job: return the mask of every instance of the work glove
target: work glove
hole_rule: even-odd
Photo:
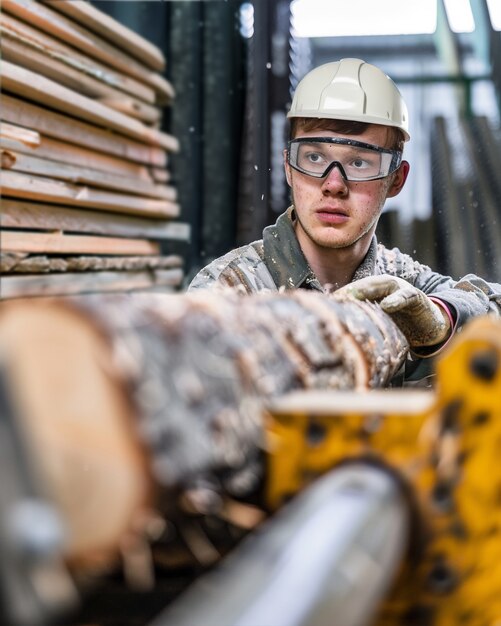
[[[434,346],[443,342],[448,338],[452,330],[450,318],[444,310],[424,293],[403,279],[389,275],[379,275],[360,279],[343,287],[335,292],[336,296],[342,296],[349,295],[357,299],[378,302],[383,310],[390,316],[406,337],[411,348],[417,348]]]

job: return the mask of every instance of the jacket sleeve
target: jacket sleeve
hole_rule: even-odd
[[[262,241],[257,241],[233,250],[201,269],[188,286],[188,292],[202,289],[217,290],[237,289],[242,294],[247,294],[265,290],[277,291],[277,288],[269,271],[262,257]]]

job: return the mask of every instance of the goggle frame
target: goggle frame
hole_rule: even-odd
[[[355,182],[366,182],[385,178],[394,172],[400,167],[402,160],[402,151],[398,150],[393,150],[386,148],[352,139],[336,137],[322,137],[301,137],[290,140],[287,145],[287,163],[294,169],[306,175],[316,178],[325,178],[333,168],[337,167],[346,181]],[[362,178],[358,178],[348,177],[342,164],[338,161],[332,161],[322,173],[315,173],[306,170],[291,162],[291,145],[300,143],[326,143],[352,146],[377,152],[392,155],[392,159],[390,163],[389,170],[386,174]]]

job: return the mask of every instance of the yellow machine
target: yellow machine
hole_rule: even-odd
[[[356,460],[384,468],[400,482],[407,495],[411,516],[408,551],[391,592],[381,608],[376,623],[382,626],[424,624],[438,626],[499,626],[501,622],[501,322],[492,318],[482,318],[470,323],[451,345],[438,363],[436,391],[382,391],[365,394],[305,393],[285,397],[271,406],[268,430],[269,461],[268,500],[271,507],[278,508],[291,496],[336,466]]]

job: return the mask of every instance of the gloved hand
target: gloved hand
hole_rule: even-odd
[[[411,347],[415,348],[433,346],[446,340],[452,329],[450,321],[446,313],[440,306],[436,304],[421,291],[403,279],[389,275],[380,275],[367,277],[353,282],[336,291],[334,295],[349,295],[360,300],[367,300],[379,302],[382,309],[389,314],[406,337]]]

